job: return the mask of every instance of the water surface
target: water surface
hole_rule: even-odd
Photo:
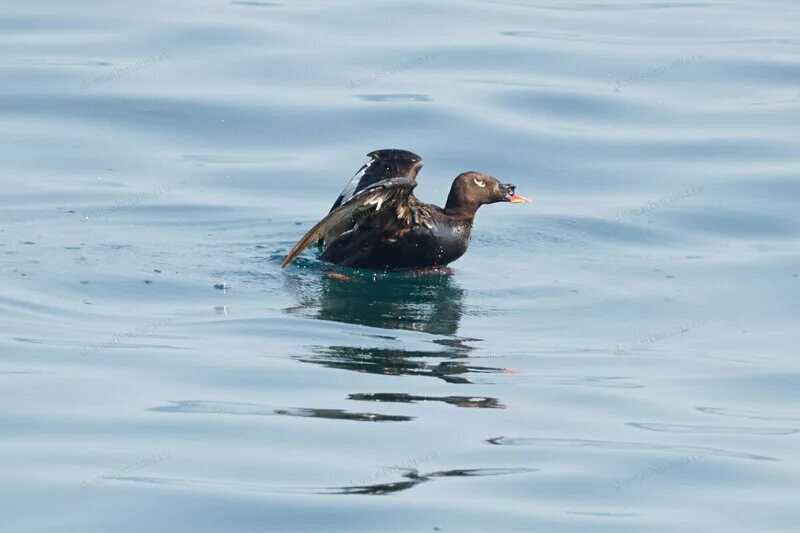
[[[0,170],[0,266],[5,284],[0,299],[0,530],[5,532],[434,531],[798,531],[800,372],[797,359],[799,297],[800,9],[794,2],[524,1],[369,2],[143,1],[134,4],[9,0],[0,13]],[[322,215],[370,150],[390,147],[414,150],[426,159],[416,192],[424,200],[443,203],[454,175],[473,168],[514,183],[533,205],[490,205],[479,212],[470,251],[445,275],[347,273],[341,280],[309,252],[283,272],[279,262],[295,241]]]

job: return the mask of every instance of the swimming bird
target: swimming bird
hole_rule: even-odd
[[[422,202],[413,195],[417,175],[424,163],[421,157],[409,151],[396,149],[383,149],[368,153],[369,159],[350,180],[326,216],[307,232],[293,247],[282,262],[283,269],[315,241],[322,249],[321,260],[349,267],[382,270],[401,270],[443,267],[461,257],[468,248],[475,214],[482,205],[500,202],[522,203],[530,200],[515,193],[515,185],[504,183],[491,175],[470,171],[459,174],[453,182],[444,208]]]

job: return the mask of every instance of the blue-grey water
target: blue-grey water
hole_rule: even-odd
[[[670,1],[449,0],[440,2],[157,0],[122,2],[4,1],[0,9],[0,449],[0,528],[1,532],[481,532],[800,531],[800,365],[797,354],[800,304],[800,6],[792,0]],[[448,275],[333,273],[309,251],[284,272],[278,266],[286,251],[327,209],[370,150],[391,147],[413,150],[426,158],[416,194],[441,205],[455,174],[475,169],[514,183],[533,204],[485,206],[478,215],[471,248]]]

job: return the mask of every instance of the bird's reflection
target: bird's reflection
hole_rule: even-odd
[[[436,396],[416,395],[401,393],[358,393],[360,394],[350,394],[349,399],[353,400],[364,401],[404,403],[433,402],[441,402],[460,407],[473,408],[505,408],[505,405],[499,402],[496,398],[482,397],[454,396],[446,396],[440,397]]]
[[[294,314],[311,314],[319,319],[367,326],[392,330],[398,329],[424,332],[437,335],[456,335],[463,311],[464,292],[449,274],[436,272],[424,274],[398,273],[365,274],[351,273],[347,275],[329,272],[320,277],[303,274],[288,278],[290,285],[300,296],[300,304],[285,311]]]
[[[425,359],[438,358],[467,358],[467,352],[449,350],[438,351],[407,350],[398,348],[340,346],[311,346],[315,353],[307,356],[297,356],[299,360],[328,367],[376,374],[425,376],[438,378],[449,383],[464,384],[472,383],[467,376],[471,374],[490,373],[505,373],[502,368],[471,365],[464,361],[455,360],[431,361]]]
[[[458,477],[477,477],[536,472],[538,469],[526,468],[486,468],[484,469],[458,469],[432,472],[425,474],[420,473],[415,469],[409,469],[401,476],[407,480],[386,483],[363,485],[355,485],[339,487],[330,487],[318,493],[324,494],[337,494],[386,495],[406,490],[425,482],[432,481],[437,478]]]
[[[284,310],[289,314],[310,316],[322,320],[367,326],[384,330],[365,334],[366,338],[375,338],[374,346],[337,344],[308,346],[311,353],[295,356],[298,360],[331,368],[386,375],[408,375],[434,377],[449,383],[472,384],[470,377],[480,374],[502,373],[504,369],[469,364],[469,356],[477,340],[456,336],[464,309],[464,291],[451,274],[445,272],[411,273],[361,273],[351,270],[324,272],[310,267],[287,275],[287,283],[298,296],[298,304]],[[398,330],[414,331],[436,336],[425,340],[433,345],[430,349],[407,348],[393,333]],[[429,398],[425,401],[440,401],[461,407],[485,407],[496,408],[503,405],[495,398],[474,402],[455,397]],[[408,396],[419,401],[423,397]],[[376,397],[371,401],[383,401]]]

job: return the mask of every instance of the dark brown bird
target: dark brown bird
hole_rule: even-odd
[[[367,155],[371,158],[353,177],[337,199],[328,215],[315,225],[291,250],[282,263],[282,268],[291,263],[302,251],[316,241],[322,248],[321,260],[350,267],[383,270],[400,270],[444,266],[462,256],[469,245],[474,217],[479,207],[486,204],[501,202],[522,203],[530,200],[515,194],[515,185],[503,183],[494,177],[474,171],[465,172],[456,177],[452,185],[444,208],[422,202],[413,195],[417,175],[423,164],[421,157],[405,150],[387,149],[374,151]]]

